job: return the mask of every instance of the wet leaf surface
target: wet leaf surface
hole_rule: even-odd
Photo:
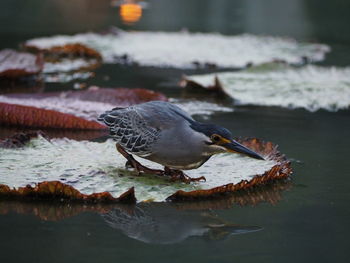
[[[238,140],[240,143],[265,157],[267,159],[274,160],[277,164],[272,167],[261,175],[257,174],[249,180],[243,180],[238,183],[232,183],[209,189],[203,189],[186,192],[187,191],[180,190],[175,193],[167,198],[168,201],[185,201],[205,199],[211,198],[215,198],[229,193],[250,189],[254,187],[264,185],[276,180],[286,179],[292,174],[292,170],[290,162],[277,150],[277,147],[270,142],[264,142],[254,138],[255,139],[250,139]]]
[[[19,78],[28,76],[37,75],[43,70],[43,60],[42,56],[38,55],[34,55],[29,53],[19,52],[9,49],[4,50],[0,51],[0,78]]]
[[[233,36],[226,36],[219,34],[190,33],[186,32],[126,32],[119,29],[117,34],[100,34],[90,33],[67,36],[62,35],[44,38],[33,39],[26,42],[25,45],[41,50],[49,50],[55,47],[62,47],[73,44],[80,43],[96,50],[101,53],[104,62],[111,63],[120,63],[124,64],[137,63],[143,66],[168,67],[179,68],[195,68],[202,67],[213,68],[217,67],[230,68],[242,68],[248,65],[255,65],[279,60],[289,63],[297,64],[302,63],[306,60],[313,61],[320,61],[324,59],[324,55],[331,49],[328,46],[320,44],[311,44],[299,43],[293,39],[276,37],[258,36],[250,35],[246,34]]]
[[[273,63],[250,68],[242,71],[209,74],[188,76],[182,82],[182,86],[211,91],[221,94],[226,94],[234,99],[237,105],[246,105],[277,106],[289,108],[304,108],[310,111],[315,111],[321,109],[332,111],[349,108],[350,104],[350,68],[323,67],[312,65],[307,65],[303,67],[294,67],[281,63]]]

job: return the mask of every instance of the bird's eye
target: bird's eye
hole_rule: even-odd
[[[220,140],[220,136],[215,134],[211,136],[212,141],[217,142],[221,141]]]

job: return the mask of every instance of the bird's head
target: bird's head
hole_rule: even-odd
[[[223,127],[217,125],[211,124],[207,124],[195,122],[191,124],[191,128],[205,135],[205,139],[204,143],[215,153],[222,152],[238,153],[260,160],[264,160],[264,158],[260,155],[239,143],[233,139],[230,131]]]

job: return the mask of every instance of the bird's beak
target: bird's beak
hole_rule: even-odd
[[[238,153],[243,154],[256,159],[263,160],[265,159],[260,155],[246,147],[237,142],[233,140],[231,142],[221,145],[224,146],[228,152]]]

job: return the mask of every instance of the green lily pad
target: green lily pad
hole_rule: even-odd
[[[279,63],[272,63],[250,68],[246,70],[202,75],[194,75],[186,77],[185,82],[192,83],[198,87],[213,87],[216,78],[220,79],[215,83],[220,83],[224,93],[234,98],[237,105],[248,105],[277,106],[289,108],[304,108],[310,111],[315,111],[321,109],[332,111],[349,108],[350,104],[350,68],[322,67],[321,66],[309,65],[302,67],[294,67]]]
[[[164,201],[171,195],[180,190],[188,192],[195,190],[207,190],[229,184],[237,184],[243,180],[250,181],[258,174],[264,174],[279,163],[270,156],[265,155],[266,161],[257,160],[235,154],[223,154],[214,156],[199,169],[186,171],[188,175],[192,177],[205,176],[208,181],[188,184],[173,182],[168,178],[151,175],[138,176],[135,172],[125,169],[125,159],[115,150],[115,143],[111,140],[102,143],[87,141],[78,141],[66,139],[53,139],[49,141],[40,136],[31,140],[24,148],[0,148],[0,184],[18,188],[29,184],[33,186],[39,182],[50,181],[58,181],[71,186],[85,194],[97,193],[106,191],[111,193],[114,197],[118,197],[132,187],[135,187],[135,194],[138,201],[144,201],[149,200],[159,202]],[[139,159],[143,164],[152,168],[161,168],[156,164]]]

